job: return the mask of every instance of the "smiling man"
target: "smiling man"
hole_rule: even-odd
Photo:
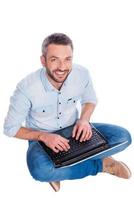
[[[131,175],[129,168],[123,163],[115,160],[110,156],[125,149],[131,142],[131,137],[129,133],[126,129],[115,125],[100,123],[92,123],[107,139],[109,144],[121,143],[119,147],[117,146],[114,150],[110,150],[104,154],[102,153],[100,157],[94,157],[94,159],[89,159],[65,168],[55,168],[53,163],[37,141],[42,141],[52,150],[57,153],[60,151],[68,151],[70,148],[68,139],[54,132],[63,129],[66,137],[69,133],[69,127],[72,126],[72,137],[81,142],[88,140],[92,137],[92,131],[90,125],[90,119],[96,105],[97,101],[91,78],[87,69],[81,66],[72,63],[73,55],[73,45],[71,40],[67,35],[60,33],[55,33],[44,39],[42,46],[42,54],[40,58],[43,66],[44,67],[29,75],[19,82],[15,91],[10,101],[9,111],[5,120],[4,129],[5,134],[9,136],[29,140],[29,145],[27,153],[27,162],[29,170],[34,179],[44,182],[49,182],[54,189],[58,191],[60,187],[60,181],[63,180],[79,179],[91,175],[95,175],[100,172],[105,172],[121,178],[129,179]],[[81,112],[79,118],[79,112],[77,108],[77,102],[81,102]],[[25,126],[21,126],[23,122],[25,122]]]
[[[47,74],[46,74],[48,79],[52,84],[53,86],[59,90],[61,87],[63,83],[69,74],[71,70],[72,66],[72,61],[73,53],[70,45],[65,45],[67,46],[62,45],[50,44],[47,48],[47,53],[44,53],[41,57],[41,61],[43,65],[46,69]]]

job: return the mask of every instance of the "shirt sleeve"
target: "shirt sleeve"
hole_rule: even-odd
[[[13,95],[10,99],[10,103],[9,108],[7,115],[5,119],[4,126],[4,133],[8,136],[12,137],[15,136],[18,131],[22,126],[22,123],[25,122],[27,116],[31,106],[30,100],[29,100],[24,91],[25,91],[23,85],[19,83],[17,86],[15,91]]]
[[[97,99],[95,91],[93,85],[90,75],[87,69],[85,76],[84,75],[84,79],[85,81],[83,93],[81,97],[81,104],[90,103],[92,103],[96,105],[97,103]]]

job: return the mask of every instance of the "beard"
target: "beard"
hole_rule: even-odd
[[[63,83],[66,79],[68,76],[70,72],[69,70],[63,70],[65,71],[59,70],[58,69],[51,72],[47,67],[46,69],[47,73],[52,80],[58,83]]]

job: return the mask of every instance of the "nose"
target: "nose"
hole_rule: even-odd
[[[66,66],[64,62],[65,61],[60,61],[58,67],[59,70],[62,71],[66,70]]]

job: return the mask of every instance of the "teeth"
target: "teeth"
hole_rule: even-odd
[[[65,72],[56,72],[56,74],[61,75],[65,74]]]

